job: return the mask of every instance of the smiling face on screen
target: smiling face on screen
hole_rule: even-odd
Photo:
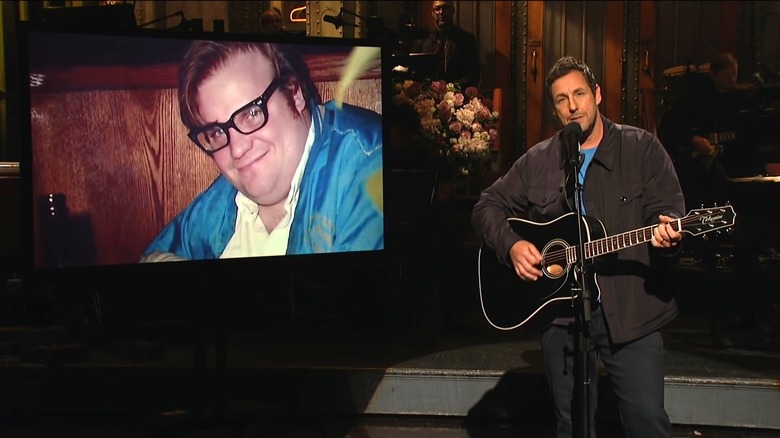
[[[227,123],[231,118],[236,125],[240,123],[234,115],[243,114],[240,110],[257,101],[259,96],[265,96],[260,105],[265,105],[265,114],[256,107],[247,117],[267,117],[260,129],[244,135],[232,126],[219,134],[228,136],[229,145],[212,153],[212,157],[222,173],[238,190],[261,206],[273,206],[285,201],[290,189],[291,182],[302,155],[309,130],[310,122],[303,93],[297,84],[279,79],[278,84],[269,91],[269,87],[276,78],[276,68],[266,55],[257,51],[235,53],[221,64],[199,85],[197,93],[198,114],[205,123]]]

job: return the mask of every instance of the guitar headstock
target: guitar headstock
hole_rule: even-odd
[[[735,222],[736,214],[732,206],[727,204],[723,206],[716,206],[691,210],[686,216],[680,219],[682,226],[680,232],[687,233],[696,236],[718,230],[722,230],[732,227]]]

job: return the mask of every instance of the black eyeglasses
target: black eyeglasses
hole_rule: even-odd
[[[209,155],[227,147],[230,143],[229,131],[231,127],[242,134],[247,135],[257,131],[264,127],[268,120],[267,101],[276,90],[280,82],[279,78],[275,78],[261,95],[248,103],[232,114],[226,123],[213,123],[200,127],[194,128],[188,133],[188,137]]]

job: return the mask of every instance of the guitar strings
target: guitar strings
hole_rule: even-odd
[[[635,234],[639,237],[640,233],[646,240],[633,242],[629,240],[630,245],[624,245],[625,248],[647,242],[652,236],[652,231],[659,225],[654,225],[612,236],[609,236],[585,243],[586,250],[591,249],[591,254],[593,248],[598,245],[611,241],[615,242],[619,242],[620,236]],[[566,264],[568,260],[568,254],[580,245],[573,245],[560,250],[552,251],[543,256],[543,265],[562,263]],[[702,216],[686,217],[679,220],[670,222],[675,231],[680,231],[675,227],[678,223],[682,224],[701,223],[703,219],[712,216],[712,214]],[[650,237],[645,237],[648,230],[650,233]],[[576,260],[576,251],[575,253],[572,261]]]

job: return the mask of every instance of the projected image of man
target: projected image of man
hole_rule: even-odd
[[[221,174],[211,185],[165,226],[144,251],[142,261],[224,258],[373,250],[384,247],[382,196],[382,145],[381,116],[376,112],[346,104],[339,110],[333,101],[323,104],[304,60],[288,46],[264,43],[232,43],[196,40],[188,50],[181,65],[178,92],[181,118],[193,143],[213,159]]]

